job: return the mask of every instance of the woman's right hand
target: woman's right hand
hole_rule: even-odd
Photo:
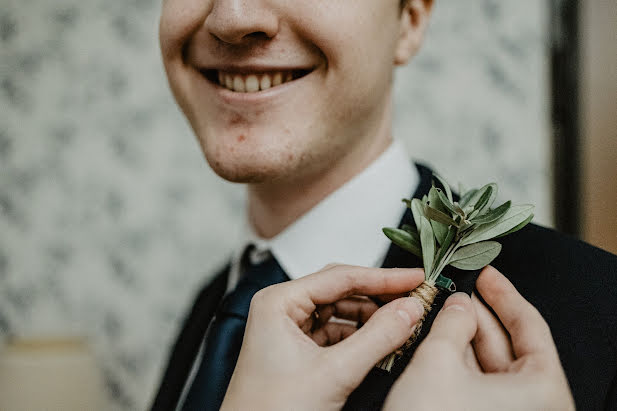
[[[418,348],[406,370],[394,385],[386,401],[384,410],[433,409],[514,410],[574,410],[574,402],[548,326],[538,311],[520,295],[511,283],[493,267],[486,267],[477,280],[476,287],[484,299],[492,308],[499,318],[495,317],[485,305],[475,296],[470,299],[465,293],[457,293],[449,298],[435,320],[427,337]]]

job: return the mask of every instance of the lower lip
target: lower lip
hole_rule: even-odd
[[[267,103],[273,100],[281,97],[286,93],[301,85],[305,79],[313,75],[314,70],[302,77],[262,91],[247,93],[235,92],[212,82],[206,78],[198,71],[196,72],[200,77],[202,81],[206,83],[208,88],[214,92],[223,102],[232,105],[239,105],[243,104],[248,105],[253,105],[263,103]]]

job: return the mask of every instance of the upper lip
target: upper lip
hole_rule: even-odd
[[[266,73],[277,72],[282,72],[298,70],[303,70],[310,71],[314,69],[316,65],[239,65],[230,64],[226,65],[206,65],[198,67],[200,71],[215,70],[231,73],[244,74]]]

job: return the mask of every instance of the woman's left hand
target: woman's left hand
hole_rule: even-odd
[[[388,354],[401,346],[410,336],[424,309],[417,299],[406,297],[395,299],[380,308],[368,298],[357,297],[400,294],[415,288],[425,279],[422,269],[388,269],[338,265],[329,265],[320,271],[300,279],[272,286],[258,292],[252,300],[244,339],[238,361],[221,409],[340,409],[350,394],[361,382],[375,364]],[[332,316],[364,324],[360,329],[353,325],[329,321]]]

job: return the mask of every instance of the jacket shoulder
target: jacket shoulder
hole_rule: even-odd
[[[617,256],[590,245],[573,237],[536,225],[529,225],[520,231],[499,240],[503,244],[502,254],[491,264],[509,278],[522,295],[538,309],[549,325],[563,365],[579,409],[603,409],[617,371]]]
[[[604,301],[612,305],[617,304],[617,256],[593,246],[578,239],[538,225],[530,224],[522,230],[501,239],[503,250],[499,257],[495,260],[494,265],[510,271],[509,275],[514,282],[519,278],[526,280],[525,285],[533,286],[539,294],[539,286],[543,287],[543,294],[556,290],[569,290],[583,294],[593,300],[595,305],[600,304]],[[601,301],[595,301],[601,297],[606,297]]]
[[[575,304],[572,308],[587,306],[597,312],[601,319],[605,319],[614,325],[611,340],[616,343],[617,319],[617,256],[571,236],[534,224],[530,224],[522,230],[500,239],[503,249],[493,265],[505,274],[522,292],[538,302],[545,301],[568,301]]]

